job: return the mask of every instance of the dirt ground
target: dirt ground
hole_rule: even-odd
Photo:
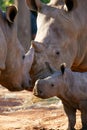
[[[38,99],[37,99],[33,96],[31,92],[24,91],[20,92],[13,92],[15,93],[10,92],[6,89],[2,87],[0,87],[0,130],[66,130],[67,128],[67,118],[63,110],[63,108],[61,102],[60,103],[59,99],[41,100],[40,100],[37,102]],[[77,121],[76,126],[77,130],[78,130],[81,128],[80,113],[78,110],[77,115]]]

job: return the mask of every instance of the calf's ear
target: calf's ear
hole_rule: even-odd
[[[67,64],[63,63],[60,65],[60,67],[62,74],[63,75],[65,71],[66,65]]]
[[[35,11],[39,11],[41,8],[42,4],[40,0],[26,0],[26,2],[28,6],[30,9],[31,10]]]
[[[13,6],[8,6],[6,9],[6,18],[10,23],[14,23],[15,18],[17,14],[18,10],[16,6],[12,5]]]

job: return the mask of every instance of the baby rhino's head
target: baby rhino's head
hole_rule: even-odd
[[[63,88],[63,87],[65,84],[63,81],[64,74],[65,70],[65,64],[62,64],[60,67],[60,71],[55,71],[48,63],[46,64],[50,71],[51,71],[52,75],[47,77],[46,78],[37,80],[35,84],[34,91],[34,95],[38,97],[46,99],[47,98],[49,98],[55,96],[59,96]]]

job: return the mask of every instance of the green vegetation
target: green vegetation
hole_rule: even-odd
[[[41,0],[42,2],[46,4],[50,2],[50,0]]]
[[[15,1],[13,0],[0,0],[0,8],[5,11],[6,7],[10,5]]]
[[[6,9],[6,7],[14,3],[14,0],[0,0],[0,7],[4,12]],[[41,0],[42,2],[46,4],[50,2],[50,0]]]

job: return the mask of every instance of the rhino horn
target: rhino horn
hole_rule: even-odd
[[[31,43],[37,53],[38,52],[44,51],[45,47],[45,45],[35,41],[32,41]]]
[[[34,57],[34,49],[32,45],[31,46],[29,50],[25,55],[25,64],[27,69],[28,67],[28,70],[29,72],[33,63]]]
[[[38,11],[40,10],[42,6],[42,2],[39,0],[26,0],[26,2],[28,6],[31,10]]]
[[[6,8],[6,16],[7,20],[11,23],[13,23],[18,11],[16,6],[13,5]]]

